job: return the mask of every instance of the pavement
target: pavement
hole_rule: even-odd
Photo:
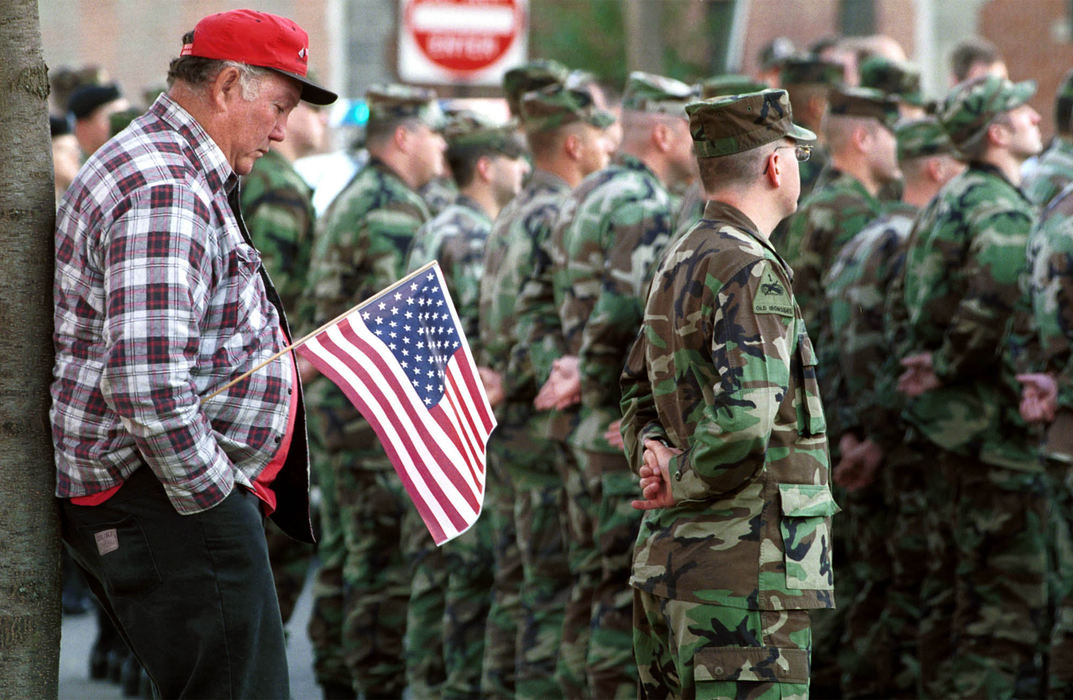
[[[58,700],[107,700],[123,698],[120,686],[106,681],[91,681],[88,677],[88,661],[91,648],[96,637],[96,619],[93,612],[77,616],[64,616],[62,624],[59,672]],[[312,603],[312,582],[308,579],[287,627],[288,635],[288,662],[290,678],[291,697],[297,700],[319,700],[322,695],[313,675],[312,662],[312,648],[306,631]]]

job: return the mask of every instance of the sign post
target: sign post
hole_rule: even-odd
[[[399,77],[406,82],[487,85],[498,85],[506,69],[526,60],[528,37],[528,0],[400,0]]]

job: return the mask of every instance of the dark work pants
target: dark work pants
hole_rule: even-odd
[[[269,562],[258,498],[238,485],[224,501],[206,512],[180,516],[171,505],[159,481],[147,466],[135,472],[111,499],[99,506],[77,506],[62,500],[63,538],[74,560],[84,569],[91,587],[164,697],[217,698],[286,698],[290,693],[283,629]]]

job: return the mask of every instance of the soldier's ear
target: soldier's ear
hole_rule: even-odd
[[[494,179],[493,166],[493,159],[491,156],[483,155],[477,159],[474,169],[483,182],[490,182]]]

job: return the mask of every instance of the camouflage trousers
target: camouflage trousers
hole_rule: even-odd
[[[877,673],[890,696],[911,697],[918,695],[919,667],[917,652],[916,633],[921,621],[921,589],[927,569],[928,553],[926,532],[921,525],[927,520],[927,503],[925,497],[925,464],[922,446],[907,439],[904,444],[893,449],[885,459],[883,473],[885,501],[891,510],[890,529],[886,542],[887,552],[891,562],[890,581],[886,589],[887,597],[877,628],[884,630],[890,643],[889,671],[883,669],[887,659],[877,663]]]
[[[318,683],[322,686],[352,688],[355,683],[344,659],[342,640],[343,597],[342,565],[346,553],[338,505],[335,472],[332,455],[313,453],[312,467],[320,491],[319,520],[320,525],[317,548],[317,556],[320,562],[313,581],[313,603],[307,631],[312,644],[314,672]]]
[[[852,535],[847,538],[845,558],[840,560],[839,579],[848,575],[856,584],[852,598],[839,598],[846,610],[836,665],[841,673],[840,682],[843,698],[889,696],[892,672],[892,641],[881,618],[888,596],[888,585],[891,579],[891,562],[887,550],[887,540],[892,518],[881,479],[877,480],[855,492],[847,492],[839,501],[843,510],[839,517],[839,530]]]
[[[482,696],[494,698],[513,698],[515,689],[515,648],[521,615],[520,593],[522,582],[522,566],[514,519],[515,487],[507,469],[513,450],[511,438],[519,432],[516,427],[501,422],[488,443],[488,471],[483,518],[490,520],[492,533],[493,579],[485,632],[480,684]]]
[[[719,698],[807,698],[809,693],[809,659],[811,640],[808,612],[803,610],[761,611],[662,598],[639,590],[634,590],[634,645],[643,697],[696,699]]]
[[[1047,640],[1048,654],[1048,682],[1047,697],[1066,698],[1073,696],[1073,465],[1055,460],[1047,460],[1046,465],[1051,487],[1052,507],[1048,525],[1050,532],[1048,552],[1050,558],[1049,575],[1049,595],[1051,632]]]
[[[343,462],[337,476],[339,501],[346,551],[343,567],[344,599],[343,637],[345,658],[358,687],[367,698],[400,698],[406,684],[404,646],[410,588],[410,567],[403,558],[401,549],[402,523],[406,512],[413,508],[401,482],[381,449],[378,453],[365,454],[363,460]]]
[[[569,451],[571,459],[563,459],[564,468],[562,478],[565,494],[565,505],[561,518],[561,530],[566,547],[571,580],[570,592],[564,611],[559,658],[555,674],[563,697],[572,700],[590,698],[586,671],[594,594],[601,572],[600,558],[595,545],[594,535],[596,515],[594,503],[599,497],[599,477],[592,475],[588,458],[589,452],[572,446]]]
[[[442,690],[442,697],[451,700],[461,700],[480,696],[486,625],[491,601],[489,596],[494,580],[493,538],[494,534],[493,521],[488,512],[483,512],[476,523],[466,532],[444,545],[443,552],[447,573],[443,627],[443,653],[446,678]]]
[[[639,684],[633,649],[633,590],[629,585],[634,546],[640,527],[642,512],[631,507],[631,501],[639,496],[637,478],[630,470],[623,454],[595,454],[590,455],[590,463],[599,474],[600,485],[596,511],[595,539],[600,560],[601,571],[593,602],[590,643],[587,660],[589,690],[592,698],[636,698]]]
[[[411,506],[406,510],[402,525],[402,545],[403,557],[410,565],[410,595],[407,610],[406,633],[404,641],[407,685],[413,697],[419,699],[439,697],[446,674],[444,666],[443,645],[445,597],[448,572],[443,551],[437,546],[415,507]]]
[[[919,651],[924,695],[936,697],[1035,697],[1043,690],[1041,649],[1046,617],[1047,590],[1046,521],[1049,508],[1044,474],[995,467],[962,455],[944,451],[938,455],[942,473],[947,479],[945,491],[949,498],[938,515],[947,517],[949,539],[929,541],[930,548],[943,547],[933,557],[924,592],[925,616],[922,626]],[[941,594],[944,582],[953,596]]]
[[[516,680],[515,697],[542,699],[559,695],[559,687],[554,677],[558,659],[566,603],[570,593],[570,575],[565,544],[561,532],[559,518],[564,506],[564,491],[556,476],[550,483],[518,488],[514,514],[523,573],[520,595],[522,614],[516,645]]]

